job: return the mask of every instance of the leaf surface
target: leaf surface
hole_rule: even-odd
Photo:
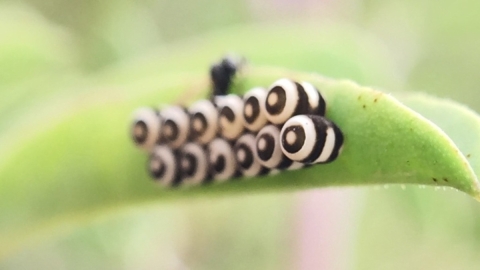
[[[0,209],[3,214],[0,220],[2,239],[14,239],[29,229],[31,224],[49,224],[53,218],[86,216],[94,210],[121,207],[149,201],[185,199],[199,195],[207,196],[237,193],[288,190],[335,186],[379,184],[400,184],[444,185],[456,188],[478,198],[479,192],[477,178],[467,161],[450,138],[436,126],[389,95],[348,81],[331,80],[314,74],[299,73],[281,69],[263,68],[250,68],[235,91],[244,92],[256,85],[267,86],[279,77],[288,77],[312,82],[320,89],[327,102],[327,117],[336,122],[345,134],[345,146],[342,154],[335,162],[296,171],[283,172],[279,175],[236,180],[224,183],[186,189],[164,190],[150,181],[145,171],[146,156],[134,148],[127,135],[129,115],[137,104],[151,100],[173,103],[178,99],[178,88],[190,91],[189,100],[181,99],[185,104],[203,96],[207,89],[192,90],[183,79],[172,79],[172,84],[159,93],[153,85],[149,91],[137,92],[132,89],[116,92],[117,98],[99,102],[98,96],[77,109],[73,107],[59,123],[27,144],[1,168],[0,177],[3,182],[0,194]],[[43,157],[48,153],[48,159]]]
[[[350,74],[353,79],[371,82],[373,77],[362,64],[368,59],[362,50],[352,53],[356,38],[343,33],[336,37],[330,33],[318,35],[335,37],[325,43],[316,40],[288,56],[291,47],[280,42],[286,31],[294,32],[295,28],[268,27],[257,29],[246,28],[207,37],[210,42],[198,41],[194,47],[202,52],[174,50],[170,56],[165,51],[153,54],[164,56],[145,59],[109,70],[90,79],[76,91],[68,91],[71,95],[59,96],[46,102],[21,119],[15,128],[5,130],[0,138],[0,177],[2,184],[0,191],[0,259],[29,244],[76,228],[96,216],[147,203],[207,196],[295,190],[334,186],[385,184],[411,184],[451,186],[478,198],[479,190],[477,178],[467,160],[448,136],[430,121],[401,103],[388,94],[345,80],[328,79],[317,74],[291,71],[297,69],[320,71],[338,65],[347,72],[334,71],[328,75]],[[145,171],[146,155],[133,147],[128,135],[129,116],[136,107],[164,103],[190,103],[197,99],[206,97],[208,89],[205,66],[218,56],[221,47],[230,47],[249,56],[253,63],[270,63],[282,66],[289,66],[292,70],[268,67],[252,67],[246,70],[234,90],[238,93],[244,93],[254,86],[267,86],[280,77],[310,81],[320,89],[328,104],[327,117],[336,122],[345,134],[345,146],[342,155],[333,163],[296,171],[283,172],[274,176],[235,180],[230,182],[189,189],[165,190],[151,182]],[[445,131],[452,136],[465,154],[465,141],[475,144],[478,137],[457,135],[447,126]],[[437,104],[436,108],[422,110],[429,119],[441,123]],[[458,117],[468,122],[468,127],[478,128],[478,116],[464,118],[460,113]],[[388,77],[390,73],[380,69],[381,65],[373,64],[372,74],[384,72],[381,77]],[[261,47],[251,41],[261,39],[267,40]],[[455,106],[447,106],[443,112],[456,111]],[[334,57],[329,53],[333,48],[341,48]],[[342,50],[349,54],[342,61]],[[298,34],[300,39],[308,39],[307,35]],[[264,44],[278,44],[276,48]]]

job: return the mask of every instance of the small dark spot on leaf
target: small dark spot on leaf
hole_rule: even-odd
[[[447,178],[443,178],[443,181],[448,182],[449,182]]]
[[[374,101],[375,104],[378,100],[378,98],[375,98]]]
[[[469,158],[471,157],[471,154],[467,154],[466,157]]]
[[[363,105],[364,110],[366,107],[366,105]]]
[[[436,178],[432,178],[433,181],[437,183],[437,179]]]

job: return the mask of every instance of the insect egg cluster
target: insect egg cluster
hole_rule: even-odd
[[[341,151],[344,139],[341,130],[331,121],[325,118],[326,103],[319,90],[310,83],[283,78],[276,81],[268,88],[255,87],[242,96],[231,94],[213,95],[211,99],[199,100],[187,108],[179,106],[168,106],[161,109],[141,108],[134,113],[134,118],[131,128],[131,135],[136,146],[148,152],[150,156],[147,168],[152,178],[165,186],[184,186],[198,185],[210,182],[222,182],[241,177],[251,177],[276,173],[286,170],[297,170],[314,164],[329,163],[336,159]]]

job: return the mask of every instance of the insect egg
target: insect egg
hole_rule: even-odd
[[[256,145],[255,142],[255,135],[247,133],[241,136],[236,142],[234,146],[234,151],[238,167],[241,172],[243,176],[247,176],[248,177],[266,174],[270,171],[262,165],[255,154],[255,149]]]
[[[182,185],[196,185],[200,184],[209,178],[209,167],[207,153],[203,147],[198,144],[194,143],[187,143],[181,148],[180,161],[180,166],[182,174]]]
[[[140,108],[134,112],[134,118],[133,122],[131,126],[131,136],[134,142],[138,147],[148,151],[152,149],[159,138],[160,134],[161,121],[158,112],[150,108]]]
[[[265,102],[267,94],[266,89],[260,87],[256,87],[248,91],[244,96],[244,106],[243,110],[244,124],[247,129],[254,132],[258,131],[267,124],[267,119],[265,113]]]
[[[216,136],[218,128],[218,113],[217,109],[213,103],[209,100],[200,100],[191,105],[188,110],[191,116],[190,130],[191,134],[193,140],[203,144],[210,142]]]
[[[151,176],[159,183],[164,186],[174,186],[178,185],[181,179],[181,174],[179,166],[179,159],[178,154],[168,147],[163,145],[159,145],[154,148],[149,160],[148,165],[148,170]]]
[[[161,110],[160,114],[163,120],[163,124],[161,130],[161,140],[163,140],[171,147],[176,149],[183,145],[187,140],[189,135],[190,119],[189,115],[183,107],[177,106],[170,106]]]
[[[308,82],[302,82],[301,84],[308,98],[309,109],[308,114],[310,114],[324,116],[326,111],[326,103],[318,89],[315,86]]]
[[[283,79],[275,81],[269,89],[265,102],[265,114],[268,120],[269,121],[274,124],[282,124],[290,118],[295,115],[307,113],[309,108],[308,103],[308,96],[301,85],[289,79]]]
[[[259,131],[256,137],[256,143],[255,152],[258,159],[261,164],[266,167],[272,169],[286,169],[293,165],[293,161],[285,156],[282,152],[280,144],[280,129],[273,125],[267,125]]]
[[[227,180],[236,176],[237,172],[237,164],[234,152],[230,144],[225,140],[221,138],[216,138],[208,144],[207,154],[210,166],[210,172],[213,178],[220,182],[228,181]]]
[[[282,152],[289,158],[298,162],[311,163],[327,163],[333,161],[338,155],[343,144],[343,135],[340,129],[332,122],[320,116],[312,115],[299,115],[293,117],[286,122],[281,131],[281,144]]]
[[[239,95],[230,94],[226,96],[220,96],[215,99],[217,105],[219,109],[218,123],[219,127],[220,135],[228,140],[233,140],[239,137],[244,130],[243,107],[243,100]]]

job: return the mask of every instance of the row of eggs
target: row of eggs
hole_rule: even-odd
[[[242,97],[234,94],[215,96],[210,100],[199,100],[187,108],[176,106],[168,106],[159,111],[148,108],[142,108],[136,111],[132,128],[132,136],[136,145],[150,153],[149,170],[152,177],[162,184],[168,186],[198,184],[213,180],[222,181],[239,176],[248,177],[276,172],[287,169],[298,169],[310,164],[331,162],[339,155],[343,144],[343,134],[335,124],[324,117],[326,109],[326,103],[319,91],[311,84],[307,82],[299,83],[289,79],[279,79],[267,89],[258,87],[250,90]]]

